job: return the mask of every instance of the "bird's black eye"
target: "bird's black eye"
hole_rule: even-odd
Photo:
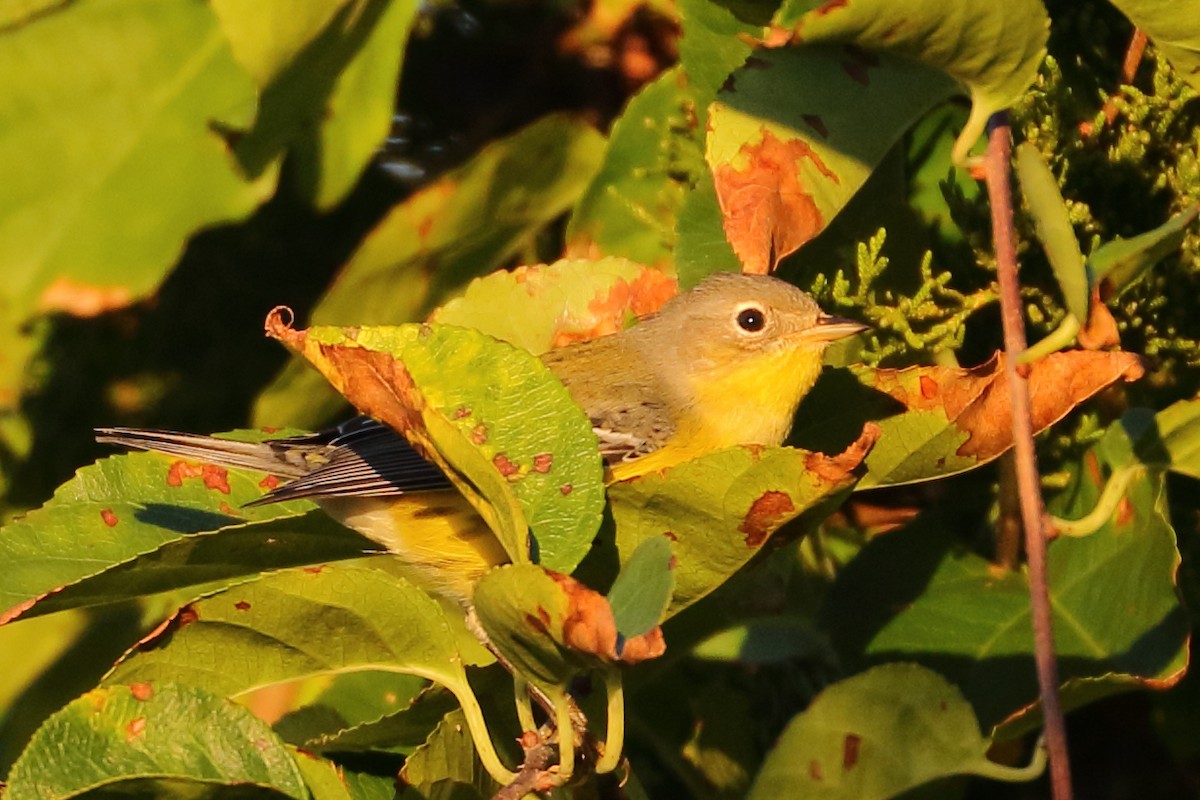
[[[739,312],[736,319],[739,327],[748,332],[758,332],[762,330],[765,324],[765,313],[760,309],[756,307],[750,307],[744,309]]]

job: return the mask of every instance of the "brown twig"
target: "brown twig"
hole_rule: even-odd
[[[524,749],[524,760],[514,780],[494,794],[492,800],[518,800],[533,792],[544,791],[556,785],[555,776],[548,769],[557,762],[558,749],[551,744],[539,739],[537,743]]]
[[[1011,450],[1002,455],[998,460],[999,476],[999,509],[996,534],[995,563],[1009,572],[1015,571],[1019,565],[1022,532],[1020,499],[1018,490],[1015,453]]]
[[[1017,364],[1017,356],[1027,348],[1017,274],[1016,244],[1010,183],[1011,161],[1011,133],[1006,112],[999,112],[989,121],[989,140],[984,169],[991,210],[1006,353],[1005,372],[1010,391],[1017,485],[1023,521],[1031,598],[1031,611],[1039,692],[1044,718],[1052,791],[1055,800],[1070,800],[1072,792],[1065,727],[1058,691],[1059,683],[1046,569],[1046,528],[1048,521],[1042,500],[1033,436],[1026,368]]]

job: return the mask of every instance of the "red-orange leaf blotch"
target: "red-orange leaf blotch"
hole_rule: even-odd
[[[235,602],[234,606],[236,610],[243,611],[247,611],[251,609],[251,605],[249,602],[242,600]]]
[[[129,688],[134,699],[140,702],[145,702],[149,700],[153,697],[153,689],[151,683],[141,682],[136,682],[129,685]]]
[[[267,491],[272,491],[278,487],[280,483],[280,479],[276,476],[272,475],[268,475],[259,482],[258,486]]]
[[[509,479],[513,479],[517,474],[519,470],[516,464],[503,453],[500,453],[493,457],[493,464],[503,477]]]
[[[39,312],[61,312],[78,318],[93,318],[107,312],[129,306],[133,298],[132,294],[127,286],[100,286],[77,282],[65,277],[60,276],[44,289],[38,300],[37,307]]]
[[[862,737],[856,734],[850,733],[845,735],[843,742],[843,769],[848,770],[852,768],[857,764]]]
[[[228,479],[228,472],[225,468],[211,464],[206,464],[202,466],[202,477],[205,487],[209,489],[215,490],[227,495],[231,493],[231,489]]]
[[[814,781],[823,781],[824,777],[823,770],[819,762],[814,759],[809,762],[808,769],[810,778]]]
[[[775,529],[783,518],[795,510],[795,506],[789,495],[783,492],[771,490],[763,493],[754,501],[738,529],[745,534],[746,544],[752,548],[758,548]]]
[[[533,463],[533,467],[534,471],[541,474],[545,474],[550,472],[553,464],[553,455],[550,453],[541,453],[534,456]]]
[[[1004,377],[1004,354],[998,353],[986,363],[970,369],[951,367],[920,367],[907,370],[880,370],[876,372],[875,387],[895,398],[911,410],[938,410],[970,437],[957,449],[958,456],[991,459],[1012,445],[1011,403]],[[1028,380],[1034,431],[1043,430],[1059,420],[1080,403],[1115,382],[1138,380],[1144,373],[1141,359],[1134,353],[1075,350],[1054,353],[1029,365]],[[939,390],[930,397],[924,387],[932,380]],[[917,370],[919,388],[914,387],[909,370]]]
[[[571,483],[567,483],[560,486],[560,491],[563,496],[569,495],[573,490],[573,486]]]
[[[130,721],[126,727],[126,741],[131,741],[137,738],[144,732],[147,723],[145,717],[139,717]]]
[[[832,456],[819,453],[810,453],[805,461],[807,471],[830,483],[840,483],[851,479],[851,472],[858,467],[879,439],[882,431],[878,423],[866,422],[857,440],[849,445],[842,453]]]
[[[103,508],[100,513],[101,518],[105,525],[109,527],[115,527],[118,523],[117,515],[109,508]]]
[[[824,228],[825,220],[818,208],[810,188],[801,184],[800,173],[803,162],[809,161],[830,181],[838,184],[839,180],[805,141],[797,139],[783,141],[764,128],[761,142],[743,144],[733,162],[718,165],[713,176],[728,240],[749,273],[768,274],[778,261],[811,239]],[[745,163],[740,170],[733,163]]]
[[[610,605],[604,596],[569,576],[551,571],[546,571],[559,586],[568,600],[566,615],[563,621],[563,641],[568,647],[611,661],[616,660],[617,629]]]
[[[485,444],[488,440],[488,429],[485,424],[480,423],[473,428],[470,435],[471,441],[478,446]]]

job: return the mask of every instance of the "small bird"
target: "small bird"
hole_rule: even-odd
[[[867,329],[864,324],[824,314],[812,298],[794,286],[773,277],[719,273],[677,296],[627,330],[548,351],[541,357],[590,418],[613,480],[623,480],[735,445],[779,445],[786,438],[797,406],[818,378],[827,344]],[[511,560],[496,538],[441,471],[418,454],[399,433],[367,417],[356,417],[336,429],[253,444],[195,434],[128,428],[98,428],[97,441],[142,450],[151,450],[229,467],[265,471],[289,481],[249,505],[308,498],[340,522],[396,553],[418,585],[467,605],[473,585],[489,568]]]

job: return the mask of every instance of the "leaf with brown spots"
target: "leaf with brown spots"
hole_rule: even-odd
[[[954,92],[954,83],[939,73],[909,61],[832,46],[757,50],[745,66],[733,73],[709,109],[706,157],[712,171],[726,237],[748,273],[769,273],[779,261],[821,232],[857,191],[894,144],[925,111]]]
[[[1036,777],[1041,768],[1005,767],[988,759],[989,742],[981,733],[971,706],[956,687],[934,671],[912,664],[897,663],[876,667],[826,687],[803,712],[793,717],[769,754],[749,794],[750,800],[787,797],[819,797],[831,800],[859,800],[894,797],[936,779],[963,774],[975,774],[998,780],[1023,781]]]
[[[653,473],[613,484],[609,491],[619,558],[624,565],[644,541],[664,537],[670,540],[675,562],[675,582],[666,614],[669,618],[715,589],[755,555],[778,529],[806,512],[839,502],[857,481],[858,467],[879,436],[878,427],[868,424],[841,456],[831,457],[791,448],[734,448],[703,456],[659,473]]]
[[[496,340],[477,330],[442,324],[343,328],[315,327],[303,332],[289,327],[278,309],[267,320],[268,333],[308,359],[356,408],[399,431],[425,456],[439,465],[492,528],[514,562],[528,562],[533,551],[545,566],[566,572],[573,570],[590,546],[604,506],[603,472],[591,424],[547,367],[529,352]],[[573,486],[569,494],[561,492],[563,483]]]
[[[361,556],[368,543],[314,509],[308,501],[294,501],[248,508],[243,505],[262,497],[264,474],[240,470],[205,470],[205,465],[155,453],[132,453],[112,456],[81,469],[44,506],[6,524],[0,534],[0,623],[70,608],[120,602],[153,593],[206,584],[256,575],[261,571]],[[221,435],[248,441],[259,441],[267,435],[254,430]]]
[[[881,430],[879,443],[866,458],[867,470],[858,488],[920,482],[975,468],[996,458],[1012,446],[1010,398],[1003,370],[1003,354],[997,353],[990,361],[973,368],[926,366],[897,370],[860,367],[827,372],[802,404],[792,439],[801,445],[818,449],[836,449],[868,419],[876,419]],[[1089,398],[1114,383],[1135,381],[1144,374],[1140,358],[1133,353],[1074,350],[1054,353],[1029,365],[1028,376],[1035,432],[1046,429]]]
[[[632,319],[654,312],[678,292],[676,281],[662,271],[639,265],[622,258],[606,258],[597,260],[561,260],[548,265],[529,266],[494,273],[472,281],[461,296],[448,302],[430,316],[430,321],[472,327],[537,354],[558,346],[616,332],[628,326]]]
[[[310,796],[296,763],[277,733],[241,705],[194,686],[159,683],[152,693],[128,686],[108,686],[92,690],[50,716],[37,731],[7,776],[6,797],[71,797],[99,789],[121,794],[145,786],[148,779],[165,780],[178,787],[261,787],[281,796],[303,800]],[[72,756],[80,760],[75,768],[63,769],[63,741],[72,741]],[[239,751],[237,759],[227,756],[233,747]]]
[[[661,655],[666,647],[657,624],[635,635],[626,637],[619,635],[617,619],[608,598],[569,576],[527,564],[505,566],[491,571],[478,582],[473,599],[477,615],[492,644],[514,665],[522,676],[544,688],[565,687],[575,675],[620,661],[632,663]]]
[[[871,540],[843,570],[826,598],[822,621],[844,665],[899,660],[919,662],[951,679],[969,699],[984,728],[1009,727],[997,737],[1003,741],[1038,724],[1036,673],[1027,572],[1002,570],[962,542],[962,525],[952,503],[928,510],[906,528]],[[1159,469],[1142,470],[1127,484],[1123,500],[1104,524],[1085,537],[1059,537],[1048,544],[1046,563],[1064,707],[1070,709],[1134,687],[1165,688],[1177,682],[1187,669],[1190,626],[1176,585],[1181,559],[1168,511],[1165,477]],[[1048,512],[1064,519],[1078,519],[1093,510],[1110,475],[1161,453],[1161,420],[1144,408],[1124,414],[1078,462],[1065,465],[1071,480],[1062,491],[1048,493]]]

